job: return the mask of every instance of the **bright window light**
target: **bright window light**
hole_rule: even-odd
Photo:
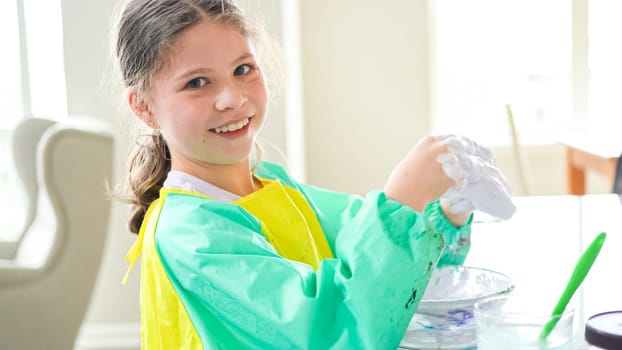
[[[2,114],[0,118],[0,213],[2,213],[2,220],[0,220],[0,241],[12,239],[17,227],[21,224],[23,213],[21,209],[21,194],[18,189],[16,176],[13,170],[13,162],[10,149],[11,131],[14,126],[21,117],[22,113],[21,96],[20,49],[17,7],[15,1],[0,1],[0,41],[4,47],[0,56],[0,75],[2,79],[0,86],[0,110]]]
[[[61,5],[59,0],[50,1],[30,0],[22,0],[24,4],[28,50],[28,57],[30,80],[31,113],[35,116],[40,116],[59,120],[67,117],[67,107],[64,60]]]
[[[21,114],[21,98],[20,57],[19,34],[16,5],[16,1],[0,1],[0,41],[3,47],[2,53],[0,56],[0,75],[2,78],[2,84],[0,84],[0,111],[2,111],[2,116],[0,119],[0,129],[8,129],[12,128],[17,119]]]
[[[66,118],[67,110],[62,32],[62,14],[59,0],[49,1],[21,0],[2,0],[0,4],[0,38],[3,48],[0,58],[0,75],[2,79],[0,86],[0,110],[2,114],[0,118],[0,212],[2,216],[0,223],[0,241],[15,239],[23,219],[23,192],[14,169],[11,146],[11,133],[15,125],[24,118],[35,116],[57,119]]]
[[[432,61],[435,66],[434,76],[433,107],[435,133],[459,133],[469,135],[489,145],[509,145],[511,141],[510,127],[505,113],[505,105],[510,103],[522,143],[550,143],[552,134],[561,127],[566,127],[572,118],[571,92],[572,42],[571,2],[564,0],[436,0],[435,5],[434,47]]]

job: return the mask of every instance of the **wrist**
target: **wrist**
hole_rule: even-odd
[[[464,225],[468,221],[471,216],[473,211],[469,210],[458,212],[454,212],[449,209],[449,204],[446,200],[442,199],[440,201],[440,206],[443,213],[447,219],[452,224],[457,227]]]
[[[404,191],[400,191],[395,189],[390,186],[386,186],[384,190],[386,197],[396,201],[403,205],[409,206],[416,211],[422,213],[424,212],[427,205],[434,201],[433,196],[423,193],[419,193],[404,195]]]

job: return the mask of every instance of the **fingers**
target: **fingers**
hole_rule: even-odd
[[[414,208],[415,210],[422,211],[428,203],[437,199],[449,188],[454,184],[454,181],[446,175],[440,163],[436,160],[439,155],[448,153],[448,146],[440,142],[434,137],[429,136],[424,138],[413,147],[409,152],[396,166],[391,173],[384,188],[385,193],[391,198]]]

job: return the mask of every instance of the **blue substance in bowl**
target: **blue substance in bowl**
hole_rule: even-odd
[[[400,347],[406,349],[468,349],[476,346],[475,320],[473,318],[473,307],[476,302],[485,298],[509,292],[515,287],[508,276],[501,273],[486,269],[464,266],[445,266],[434,271],[429,283],[415,314],[412,319]]]

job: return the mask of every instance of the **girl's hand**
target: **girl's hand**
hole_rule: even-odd
[[[428,136],[419,142],[398,164],[393,170],[385,186],[384,190],[387,196],[420,212],[424,211],[426,205],[442,197],[441,206],[448,220],[457,226],[464,224],[475,208],[501,219],[508,219],[514,214],[515,210],[509,185],[505,177],[496,166],[495,158],[491,150],[463,136],[449,135],[442,135],[437,137]]]
[[[451,187],[455,182],[445,174],[441,164],[436,160],[440,155],[448,152],[448,145],[431,136],[427,136],[414,146],[409,152],[397,165],[393,170],[388,179],[385,186],[384,191],[388,197],[410,207],[419,212],[423,212],[426,205],[437,199]]]

